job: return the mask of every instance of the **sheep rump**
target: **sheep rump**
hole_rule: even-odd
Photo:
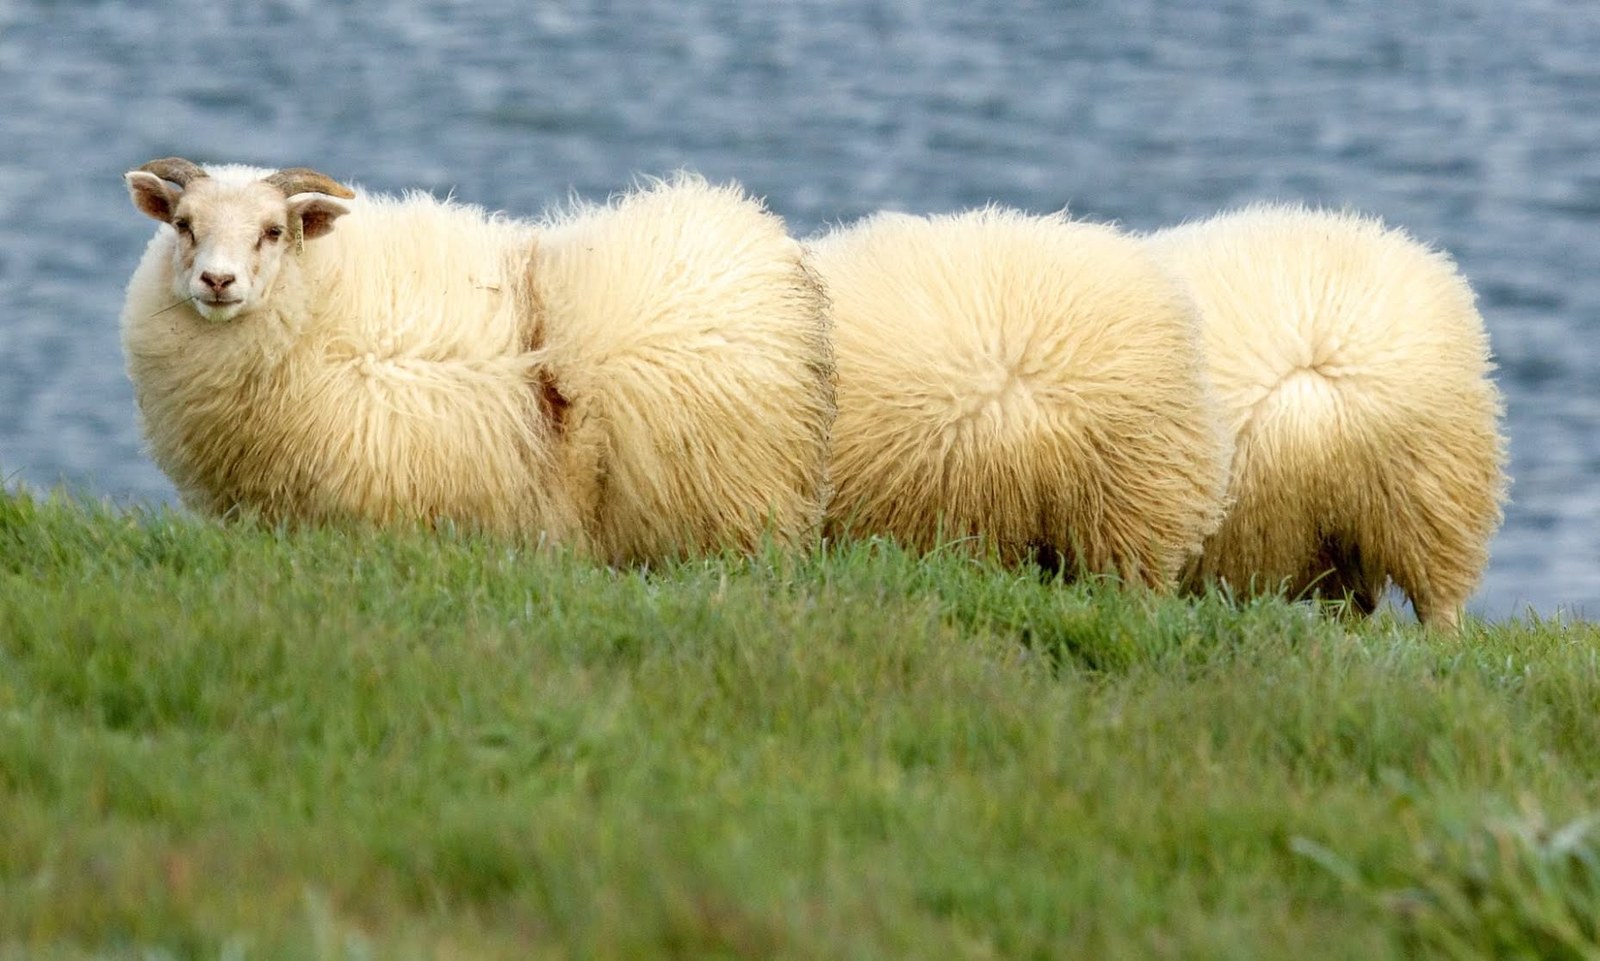
[[[1065,571],[1115,574],[1125,581],[1165,588],[1220,520],[1227,454],[1198,355],[1192,305],[1136,241],[1109,227],[992,208],[933,219],[884,213],[812,241],[808,249],[833,303],[839,402],[829,469],[836,489],[824,526],[831,535],[886,534],[919,550],[962,538],[991,545],[1008,562],[1033,557]]]
[[[1449,258],[1373,218],[1293,207],[1260,206],[1151,235],[1148,247],[1188,285],[1200,309],[1205,356],[1235,443],[1228,516],[1183,577],[1189,589],[1220,581],[1237,590],[1348,595],[1358,611],[1371,611],[1392,578],[1425,623],[1451,626],[1482,575],[1505,493],[1505,445],[1498,428],[1503,403],[1490,377],[1489,346],[1473,293]]]
[[[488,215],[481,209],[414,193],[399,198],[357,192],[336,228],[290,255],[265,306],[232,322],[213,323],[171,296],[173,228],[159,228],[130,282],[121,321],[125,353],[150,451],[191,508],[215,516],[247,509],[269,522],[459,522],[469,527],[575,544],[610,560],[630,563],[703,550],[752,547],[767,533],[790,540],[815,532],[826,492],[822,463],[832,404],[825,299],[780,220],[739,190],[682,176],[642,188],[607,205],[578,207],[538,223]],[[245,184],[271,172],[227,165],[206,170],[219,184]]]
[[[826,296],[781,220],[735,189],[710,187],[698,179],[686,178],[623,197],[609,207],[581,206],[545,227],[534,265],[536,296],[549,316],[544,351],[571,406],[566,416],[567,475],[578,479],[578,504],[598,553],[617,560],[660,556],[671,545],[752,549],[769,529],[789,543],[818,533],[827,493],[826,448],[834,411],[833,364]]]

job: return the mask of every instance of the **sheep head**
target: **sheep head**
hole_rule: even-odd
[[[210,321],[225,322],[262,307],[277,282],[285,257],[297,256],[304,241],[330,233],[336,220],[351,209],[344,201],[354,197],[354,191],[324,175],[306,168],[292,168],[252,177],[212,176],[198,165],[178,157],[152,161],[124,175],[134,206],[151,218],[169,225],[174,231],[172,293]]]

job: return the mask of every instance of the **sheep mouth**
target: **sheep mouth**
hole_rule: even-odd
[[[196,297],[192,302],[199,315],[209,321],[218,323],[231,321],[245,309],[244,298],[214,298]]]

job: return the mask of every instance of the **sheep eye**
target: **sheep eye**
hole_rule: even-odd
[[[281,239],[285,232],[285,227],[278,225],[274,225],[266,228],[263,232],[263,238],[271,242],[275,242]]]
[[[172,226],[179,232],[183,234],[187,234],[191,233],[191,222],[186,218],[175,218],[172,222]]]

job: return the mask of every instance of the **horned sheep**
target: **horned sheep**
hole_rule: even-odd
[[[630,563],[724,548],[751,548],[768,533],[788,542],[816,533],[826,492],[824,453],[833,404],[825,296],[780,220],[738,189],[688,176],[652,183],[604,205],[579,205],[540,221],[513,219],[418,192],[399,197],[364,192],[303,168],[274,171],[169,158],[125,175],[136,208],[161,223],[129,283],[121,322],[126,361],[150,451],[189,506],[212,516],[248,511],[269,522],[459,523],[465,526],[577,545],[607,560]]]
[[[1392,578],[1425,624],[1452,627],[1482,574],[1506,489],[1501,397],[1490,377],[1489,344],[1473,293],[1449,257],[1372,218],[1287,206],[1260,206],[1155,233],[1147,247],[1188,286],[1200,310],[1205,357],[1236,447],[1231,468],[1229,514],[1183,577],[1192,590],[1217,581],[1242,592],[1283,590],[1348,598],[1356,612],[1371,612]]]
[[[985,543],[1010,562],[1032,557],[1065,571],[1112,574],[1127,582],[1166,589],[1220,519],[1228,453],[1199,358],[1194,310],[1186,296],[1135,239],[1107,226],[991,208],[932,218],[884,213],[814,239],[807,246],[833,301],[839,406],[829,468],[836,488],[825,526],[832,536],[885,535],[919,550],[950,542]]]

